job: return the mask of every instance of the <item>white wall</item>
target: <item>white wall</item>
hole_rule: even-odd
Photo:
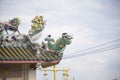
[[[14,78],[10,76],[12,78],[7,77],[9,78],[6,78],[6,80],[36,80],[36,70],[32,69],[30,69],[30,64],[17,64],[19,65],[23,65],[21,66],[15,66],[15,64],[11,64],[7,65],[4,66],[4,64],[0,64],[0,73],[2,76],[3,72],[2,68],[7,67],[8,69],[10,65],[13,69],[10,71],[13,71],[14,69],[14,68],[18,67],[22,67],[21,71],[22,70],[23,71],[14,72],[16,73],[12,72],[14,75],[20,73],[18,72],[22,72],[22,76],[20,77],[18,77]],[[3,77],[0,77],[0,80],[3,80]]]
[[[28,80],[36,80],[36,70],[30,69],[28,75]]]

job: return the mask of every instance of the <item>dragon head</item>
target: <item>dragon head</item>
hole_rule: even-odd
[[[71,42],[71,39],[73,39],[73,37],[67,33],[63,33],[62,36],[62,37],[65,41],[67,45],[68,43],[68,46]]]
[[[20,19],[18,18],[14,18],[9,22],[14,26],[19,26],[20,24]]]

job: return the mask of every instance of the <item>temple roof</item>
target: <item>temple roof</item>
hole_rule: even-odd
[[[55,54],[48,53],[44,52],[41,52],[38,54],[35,53],[33,49],[32,51],[31,48],[20,46],[21,47],[15,46],[0,46],[0,63],[32,63],[45,62],[49,62],[57,60],[59,60],[60,56]]]

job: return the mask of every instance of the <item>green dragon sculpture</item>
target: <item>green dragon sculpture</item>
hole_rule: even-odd
[[[71,42],[71,38],[72,39],[74,38],[70,35],[66,33],[63,33],[62,36],[62,38],[61,36],[58,40],[57,39],[55,43],[53,38],[51,38],[51,34],[50,36],[49,34],[47,38],[45,38],[45,41],[47,41],[48,52],[49,51],[53,53],[63,53],[64,50],[67,44],[68,46]]]

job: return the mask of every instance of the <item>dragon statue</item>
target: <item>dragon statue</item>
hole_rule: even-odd
[[[60,38],[56,40],[56,43],[52,37],[51,39],[51,35],[47,35],[49,36],[46,38],[45,37],[45,41],[47,41],[46,47],[43,47],[49,51],[49,52],[57,54],[62,53],[63,53],[63,52],[66,47],[67,44],[68,46],[71,42],[71,39],[73,39],[73,37],[67,33],[63,33],[62,36],[61,38],[60,36]]]

